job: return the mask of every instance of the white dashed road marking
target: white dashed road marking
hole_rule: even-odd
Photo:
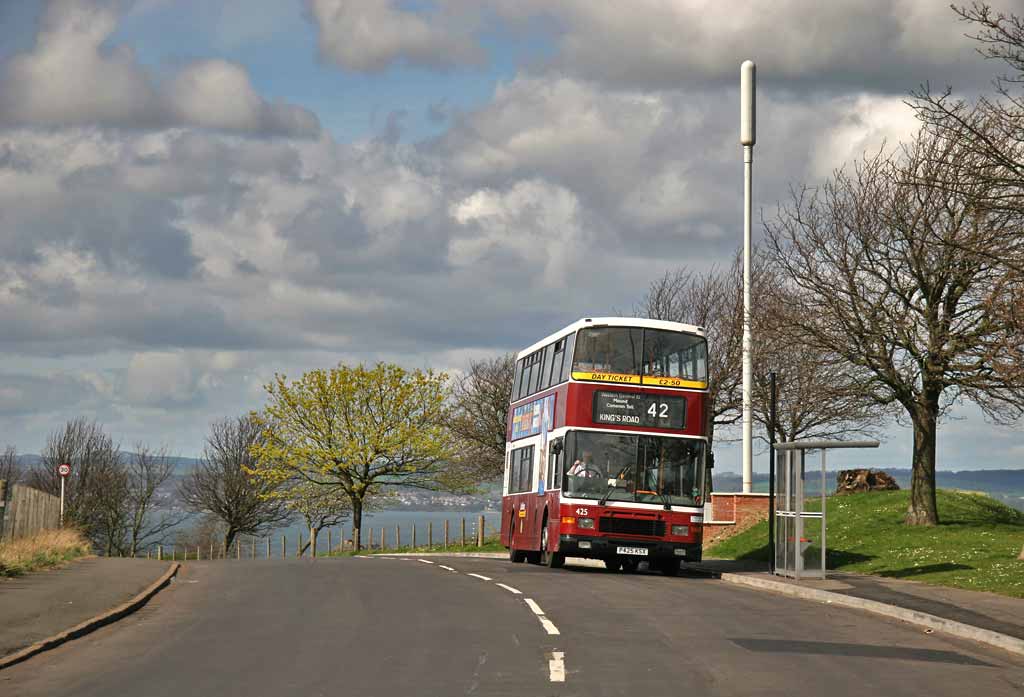
[[[559,635],[560,633],[556,626],[544,615],[543,611],[537,603],[529,598],[525,598],[526,603],[538,618],[544,628],[549,635]]]
[[[549,654],[549,678],[551,682],[565,682],[566,678],[564,658],[565,653],[561,651],[554,651]],[[536,616],[548,635],[560,635],[560,631],[551,620],[546,617],[541,607],[532,598],[524,598],[525,603]],[[505,584],[495,582],[496,586],[500,587],[516,595],[523,594],[520,590]],[[490,582],[491,578],[480,574],[467,572],[466,575]],[[459,573],[455,568],[438,564],[438,567],[453,573]],[[434,562],[424,559],[416,559],[420,562],[433,565]]]
[[[549,660],[549,678],[551,682],[565,682],[564,652],[557,651],[553,651]]]

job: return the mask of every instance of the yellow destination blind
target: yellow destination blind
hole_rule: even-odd
[[[627,374],[604,372],[592,372],[572,371],[572,379],[579,380],[598,381],[625,384],[640,384],[652,386],[697,389],[706,389],[707,383],[703,381],[694,381],[676,377],[658,376],[642,376]]]

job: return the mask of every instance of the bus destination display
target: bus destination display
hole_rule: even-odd
[[[593,412],[593,421],[597,423],[617,425],[682,429],[685,423],[686,398],[682,397],[674,397],[610,391],[598,391],[594,393]]]

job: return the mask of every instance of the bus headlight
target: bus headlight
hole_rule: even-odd
[[[671,525],[671,535],[676,536],[685,537],[689,535],[689,530],[687,525]]]
[[[578,528],[593,529],[594,527],[594,522],[593,518],[577,518],[576,524]]]

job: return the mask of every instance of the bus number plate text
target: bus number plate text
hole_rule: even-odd
[[[682,429],[685,424],[685,415],[686,399],[682,397],[606,391],[598,391],[594,393],[593,412],[593,419],[595,423],[629,426],[652,427]]]

